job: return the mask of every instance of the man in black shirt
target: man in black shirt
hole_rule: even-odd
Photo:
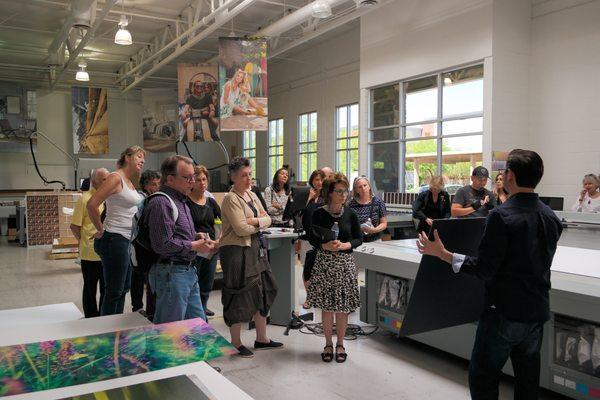
[[[473,169],[471,179],[471,185],[464,186],[456,192],[451,209],[451,213],[452,217],[486,217],[491,209],[496,206],[496,201],[493,193],[485,188],[489,177],[489,173],[487,169],[481,165]]]
[[[543,161],[536,152],[525,150],[514,150],[509,153],[506,169],[503,174],[505,184],[510,196],[506,202],[489,212],[484,233],[476,258],[449,252],[445,249],[436,231],[434,241],[429,241],[425,235],[421,234],[417,243],[421,254],[436,256],[450,264],[455,272],[471,274],[486,281],[485,308],[479,322],[469,370],[469,383],[471,395],[474,400],[498,398],[498,382],[504,365],[510,355],[515,375],[515,399],[533,400],[538,398],[540,362],[540,353],[544,323],[550,319],[549,294],[550,286],[550,268],[562,230],[561,223],[552,210],[541,202],[534,190],[543,175]]]

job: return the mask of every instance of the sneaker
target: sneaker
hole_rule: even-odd
[[[205,313],[207,317],[211,317],[215,315],[215,313],[211,310],[207,308],[205,309]]]
[[[256,341],[255,341],[254,345],[254,349],[256,350],[267,349],[272,349],[283,348],[283,343],[277,342],[270,340],[269,343],[264,343]]]
[[[237,348],[238,352],[238,356],[242,357],[243,358],[252,358],[254,355],[254,353],[243,345],[242,345]]]

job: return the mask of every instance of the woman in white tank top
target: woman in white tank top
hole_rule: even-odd
[[[145,160],[145,152],[140,146],[132,146],[125,150],[118,161],[118,170],[110,174],[106,180],[88,202],[87,209],[89,215],[98,232],[94,235],[94,248],[100,257],[102,262],[105,282],[105,293],[103,303],[101,307],[101,315],[123,314],[125,295],[130,288],[131,276],[131,266],[129,254],[129,242],[131,237],[133,218],[143,197],[135,189],[132,180],[141,173]],[[102,222],[98,208],[104,202],[106,206],[106,219]]]

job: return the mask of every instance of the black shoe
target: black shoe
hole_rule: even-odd
[[[243,358],[252,358],[254,355],[255,354],[243,345],[242,345],[237,348],[238,352],[238,356],[242,357]]]
[[[207,308],[205,309],[205,313],[207,317],[211,317],[215,315],[215,313],[211,310]]]
[[[254,349],[256,350],[267,349],[272,349],[283,348],[283,343],[277,342],[270,340],[269,343],[264,343],[256,341],[255,341],[254,345]]]

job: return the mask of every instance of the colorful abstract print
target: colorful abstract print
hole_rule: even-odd
[[[201,319],[193,319],[89,336],[2,347],[0,347],[0,396],[12,395],[64,387],[128,376],[211,359],[235,353],[235,349],[209,325]]]

